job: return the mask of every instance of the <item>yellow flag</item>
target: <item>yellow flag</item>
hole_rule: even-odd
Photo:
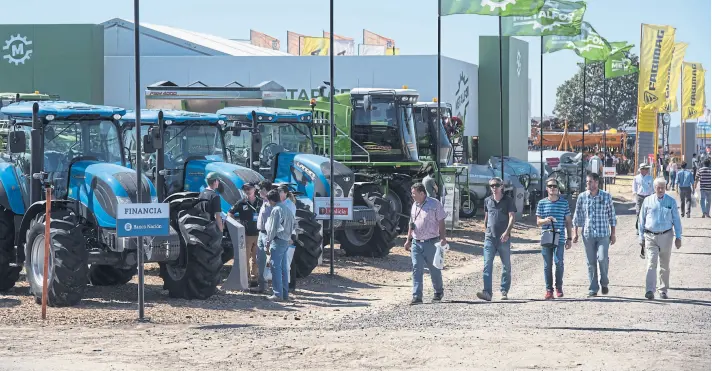
[[[400,49],[398,48],[386,48],[386,52],[385,55],[400,55]]]
[[[683,120],[700,117],[704,113],[705,91],[704,78],[705,80],[705,73],[704,69],[700,63],[694,63],[684,62],[683,67],[682,96],[682,112]]]
[[[643,24],[641,38],[641,50],[639,74],[638,101],[638,105],[643,109],[653,109],[657,110],[662,109],[666,102],[665,93],[673,55],[675,28],[668,26],[664,26]]]
[[[302,46],[301,55],[312,56],[329,56],[329,39],[321,37],[303,37],[301,42]]]
[[[677,92],[681,76],[681,70],[685,52],[688,44],[683,42],[675,43],[669,76],[665,94],[666,102],[662,109],[658,112],[677,112],[678,110]]]

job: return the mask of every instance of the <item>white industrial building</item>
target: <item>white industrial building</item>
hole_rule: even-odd
[[[141,86],[145,87],[160,81],[170,81],[179,85],[186,85],[199,81],[209,86],[224,86],[234,82],[249,86],[272,80],[287,88],[287,98],[308,99],[319,94],[319,87],[329,80],[329,58],[321,56],[295,56],[279,51],[254,46],[248,43],[175,28],[142,23],[140,28],[141,70]],[[343,90],[358,87],[401,88],[405,85],[420,92],[421,101],[432,101],[437,95],[437,55],[401,56],[340,56],[335,58],[335,88]],[[135,100],[134,90],[135,82],[133,50],[134,24],[127,20],[115,19],[105,22],[104,95],[105,104],[133,109]],[[441,101],[453,105],[453,114],[465,118],[465,135],[478,136],[478,66],[463,61],[442,57]]]

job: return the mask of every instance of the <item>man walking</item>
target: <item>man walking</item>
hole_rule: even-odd
[[[242,188],[243,192],[245,193],[246,197],[237,202],[229,212],[228,215],[233,218],[239,220],[241,225],[245,228],[245,237],[247,257],[247,264],[249,268],[250,287],[254,287],[258,286],[258,279],[259,271],[257,259],[257,243],[259,232],[257,225],[257,221],[260,209],[262,205],[262,200],[256,194],[256,189],[254,184],[250,183],[245,183]]]
[[[682,226],[680,216],[677,211],[676,201],[670,196],[666,194],[666,182],[664,178],[657,178],[654,182],[655,193],[644,200],[639,217],[639,242],[641,246],[646,248],[647,263],[646,290],[645,297],[653,300],[656,287],[656,271],[659,263],[658,277],[659,283],[658,287],[660,298],[667,299],[667,290],[669,286],[669,275],[670,259],[672,250],[673,236],[675,237],[675,246],[679,249],[681,245]]]
[[[439,191],[439,186],[438,188],[437,182],[433,175],[435,174],[431,166],[427,171],[427,175],[422,179],[422,182],[425,187],[426,191],[428,197],[436,199],[439,199],[438,195]]]
[[[427,196],[425,186],[421,183],[416,183],[411,188],[411,195],[414,201],[411,211],[407,240],[404,246],[407,251],[411,251],[411,255],[413,267],[412,273],[413,279],[412,305],[422,304],[423,284],[423,271],[424,265],[428,266],[434,290],[433,302],[438,302],[442,300],[444,293],[441,270],[432,265],[436,251],[435,243],[439,241],[443,245],[447,244],[445,233],[445,221],[446,215],[442,204],[437,200]]]
[[[710,208],[711,184],[710,159],[706,158],[703,163],[703,167],[699,168],[697,175],[694,188],[700,190],[700,206],[702,210],[702,217],[710,217]]]
[[[616,238],[615,234],[616,222],[616,216],[611,195],[607,192],[599,189],[600,179],[597,174],[589,174],[587,178],[587,190],[578,196],[575,213],[573,218],[574,228],[574,235],[573,242],[577,244],[579,237],[579,228],[583,228],[583,240],[586,256],[590,283],[588,297],[597,296],[599,287],[598,276],[598,270],[600,267],[600,284],[601,292],[604,296],[609,293],[608,286],[609,282],[608,275],[608,255],[609,245],[615,244]]]
[[[546,181],[548,196],[538,202],[536,211],[537,221],[537,225],[542,227],[542,232],[549,230],[553,230],[558,236],[558,244],[553,247],[542,246],[541,250],[544,261],[544,266],[546,290],[545,300],[553,299],[554,295],[554,283],[556,288],[556,297],[564,297],[563,288],[564,258],[564,249],[571,249],[571,237],[572,221],[568,201],[560,196],[560,192],[558,182],[555,178],[550,178]],[[556,267],[556,281],[553,283],[552,274],[552,259]],[[564,235],[564,227],[567,231]]]
[[[492,270],[495,255],[499,254],[502,264],[501,291],[501,300],[507,300],[511,282],[510,240],[511,232],[515,219],[516,207],[511,197],[503,194],[503,180],[495,176],[489,182],[489,186],[493,194],[484,200],[485,219],[484,264],[483,275],[484,289],[476,294],[481,300],[492,301]]]
[[[675,182],[678,187],[678,190],[680,198],[680,214],[683,218],[685,214],[685,210],[687,210],[687,217],[690,218],[690,214],[692,206],[692,192],[694,183],[694,179],[693,174],[687,169],[687,163],[683,161],[681,165],[681,169],[678,173]]]
[[[696,153],[692,155],[692,168],[693,178],[697,179],[696,178],[697,176],[697,172],[700,167],[700,163]]]

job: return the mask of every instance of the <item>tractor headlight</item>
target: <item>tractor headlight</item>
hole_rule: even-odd
[[[121,115],[119,114],[114,114],[113,117],[114,120],[118,120],[121,119]]]
[[[55,115],[49,114],[50,115],[46,115],[45,118],[48,121],[53,121],[55,119]]]

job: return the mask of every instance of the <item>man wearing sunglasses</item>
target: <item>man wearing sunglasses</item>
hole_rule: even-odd
[[[492,301],[492,271],[495,254],[499,254],[502,263],[501,292],[501,300],[507,300],[511,282],[510,241],[511,230],[515,220],[516,207],[512,198],[503,194],[503,180],[497,177],[488,181],[492,194],[484,200],[485,216],[485,221],[484,262],[483,277],[484,289],[476,294],[481,300]]]
[[[548,196],[538,202],[536,211],[537,221],[537,225],[541,226],[542,230],[554,230],[559,237],[557,246],[551,247],[542,246],[542,255],[544,259],[544,265],[546,289],[545,300],[554,299],[554,286],[556,287],[556,297],[563,297],[564,249],[571,249],[572,221],[568,201],[560,196],[560,192],[558,182],[555,178],[551,178],[546,181]],[[556,267],[555,281],[555,286],[552,278],[552,260]],[[567,234],[562,233],[565,227]]]

